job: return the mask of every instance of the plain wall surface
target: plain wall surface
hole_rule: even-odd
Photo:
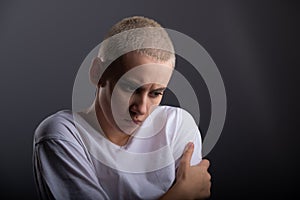
[[[299,64],[296,59],[296,53],[299,54],[298,45],[299,7],[295,1],[120,1],[81,1],[77,0],[69,1],[10,1],[0,1],[0,46],[1,128],[0,153],[1,157],[0,174],[0,196],[4,199],[37,199],[32,172],[32,141],[35,128],[47,116],[61,109],[71,109],[73,83],[78,69],[84,58],[102,39],[108,28],[121,19],[128,16],[141,15],[155,19],[165,27],[179,31],[193,38],[203,46],[217,65],[225,85],[227,96],[227,117],[221,137],[215,147],[207,156],[211,163],[210,171],[212,175],[212,199],[255,199],[261,197],[284,197],[297,193],[295,181],[298,174],[299,165],[297,152],[299,135],[297,127],[299,107]],[[207,130],[210,114],[210,104],[205,84],[200,76],[193,76],[193,70],[184,59],[178,58],[179,69],[188,77],[196,91],[199,98],[201,113],[201,130]],[[163,101],[176,104],[170,93]]]

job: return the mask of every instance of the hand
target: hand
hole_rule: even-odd
[[[194,150],[194,146],[191,141],[187,146],[185,151],[180,161],[176,176],[176,182],[159,200],[166,200],[199,199],[204,199],[209,197],[210,195],[211,181],[211,177],[207,170],[209,166],[209,160],[204,159],[198,164],[194,166],[190,165],[191,158]]]
[[[211,176],[207,171],[210,164],[208,160],[204,159],[198,164],[194,166],[190,166],[191,159],[194,149],[194,145],[191,141],[187,146],[185,151],[180,161],[176,176],[176,182],[174,186],[177,187],[179,194],[185,199],[197,199],[208,198],[210,195],[211,181]]]

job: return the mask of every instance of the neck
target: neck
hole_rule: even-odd
[[[107,138],[109,140],[113,143],[120,146],[123,146],[127,144],[130,137],[131,136],[121,131],[112,125],[112,122],[109,122],[104,114],[102,107],[99,102],[98,94],[97,96],[93,105],[94,105],[94,109],[96,113],[97,120],[104,134]]]

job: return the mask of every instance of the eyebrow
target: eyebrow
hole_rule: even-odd
[[[158,88],[151,91],[163,91],[167,88],[165,87],[160,87],[162,88]]]

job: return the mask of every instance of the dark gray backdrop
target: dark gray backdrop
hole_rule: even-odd
[[[0,3],[0,45],[1,129],[0,152],[1,158],[0,171],[1,197],[8,199],[36,199],[31,162],[33,133],[38,123],[48,115],[62,109],[70,109],[73,82],[78,68],[89,51],[102,41],[102,37],[108,28],[123,17],[135,15],[144,15],[155,19],[166,27],[186,34],[198,41],[209,53],[219,68],[225,84],[228,101],[228,109],[226,123],[219,141],[207,158],[211,160],[212,188],[212,199],[224,199],[231,198],[248,199],[261,197],[285,197],[297,193],[295,180],[298,175],[297,168],[299,168],[297,152],[298,132],[297,126],[299,121],[298,112],[299,81],[296,55],[299,51],[297,43],[297,26],[299,26],[299,6],[293,1],[141,1],[82,1],[78,0],[66,1],[53,0],[49,1],[2,1]],[[198,92],[201,112],[201,129],[206,132],[209,121],[210,113],[208,92],[201,77],[193,75],[193,70],[185,60],[178,58],[178,69],[185,74]],[[176,105],[170,92],[163,101]]]

